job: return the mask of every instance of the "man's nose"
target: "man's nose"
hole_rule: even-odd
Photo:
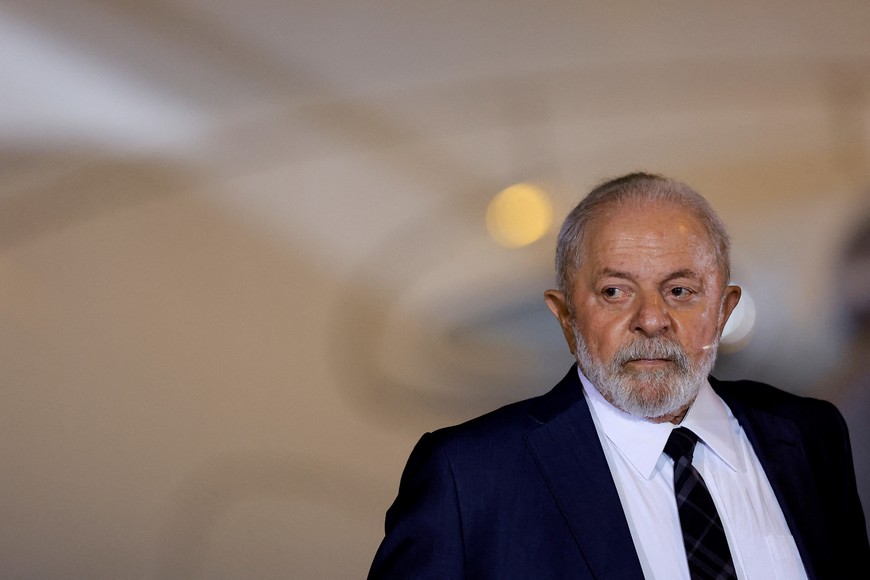
[[[632,330],[636,332],[640,332],[649,337],[653,337],[662,333],[670,327],[670,318],[667,306],[662,296],[657,293],[648,293],[638,295],[637,309],[632,324]]]

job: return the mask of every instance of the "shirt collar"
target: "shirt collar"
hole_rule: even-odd
[[[578,373],[591,409],[604,435],[644,478],[650,479],[662,455],[665,444],[674,425],[670,423],[653,423],[625,412],[611,405],[590,382],[578,367]],[[733,470],[746,471],[739,449],[732,425],[733,417],[725,404],[713,390],[708,381],[704,380],[696,398],[680,425],[688,428],[695,432],[703,443]]]

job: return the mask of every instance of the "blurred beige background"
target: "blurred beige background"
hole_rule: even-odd
[[[799,393],[836,399],[848,411],[866,485],[868,361],[866,314],[870,311],[870,241],[852,242],[870,205],[870,2],[554,2],[216,1],[1,0],[0,11],[0,578],[362,578],[367,572],[408,451],[423,432],[548,389],[567,369],[571,359],[540,297],[551,284],[555,230],[565,213],[599,180],[639,168],[686,180],[710,198],[733,230],[735,277],[755,303],[752,332],[719,359],[718,376],[756,378]],[[503,249],[488,236],[483,217],[492,196],[522,180],[537,183],[551,196],[556,221],[542,240],[518,249]]]

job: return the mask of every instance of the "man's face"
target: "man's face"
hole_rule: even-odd
[[[711,240],[701,223],[688,210],[669,204],[646,204],[607,210],[588,225],[580,269],[573,274],[570,297],[553,290],[546,293],[547,304],[558,319],[571,349],[585,374],[610,402],[627,412],[654,420],[679,420],[696,395],[698,387],[713,365],[719,337],[729,315],[739,300],[740,290],[734,286],[725,287]]]

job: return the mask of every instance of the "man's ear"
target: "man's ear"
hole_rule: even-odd
[[[561,327],[570,351],[573,355],[575,352],[575,342],[572,324],[573,320],[566,297],[562,292],[553,289],[545,291],[544,296],[545,302],[548,308],[557,319]]]
[[[742,294],[742,289],[736,285],[728,285],[725,289],[723,297],[718,330],[720,337],[727,322],[738,303]]]

